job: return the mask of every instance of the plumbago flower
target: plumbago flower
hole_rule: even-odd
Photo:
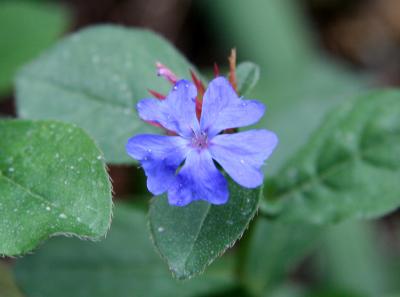
[[[229,198],[228,184],[226,178],[217,168],[216,163],[220,165],[232,179],[240,185],[247,188],[254,188],[260,186],[263,181],[263,175],[260,170],[266,159],[270,156],[279,141],[274,133],[266,130],[253,130],[231,134],[223,134],[228,129],[242,127],[256,123],[263,116],[265,109],[263,104],[254,100],[244,100],[238,96],[230,82],[222,76],[218,76],[210,82],[205,92],[201,82],[192,74],[194,84],[187,80],[177,80],[175,75],[161,64],[158,64],[159,74],[165,77],[174,84],[169,94],[165,97],[151,90],[151,92],[156,98],[142,100],[136,105],[140,118],[154,125],[163,127],[167,130],[169,135],[157,135],[145,134],[135,136],[129,139],[126,148],[128,154],[141,163],[147,177],[147,187],[152,194],[157,195],[168,192],[169,204],[177,206],[184,206],[196,200],[205,200],[212,204],[220,205],[226,203]]]

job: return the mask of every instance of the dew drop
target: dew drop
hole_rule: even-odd
[[[59,218],[64,219],[68,218],[67,217],[64,213],[61,213],[59,216]]]
[[[175,85],[173,88],[174,91],[178,90],[178,87]]]
[[[46,208],[47,211],[50,211],[51,209],[48,205]]]
[[[240,161],[240,163],[245,164],[245,162],[242,158]]]
[[[159,231],[161,233],[165,231],[166,230],[162,227],[158,227],[157,231],[158,229],[158,233]]]
[[[16,170],[12,167],[11,167],[7,170],[10,172],[14,172]]]

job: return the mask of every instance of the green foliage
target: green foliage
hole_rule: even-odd
[[[331,62],[325,57],[321,57],[313,43],[305,20],[298,6],[298,1],[292,0],[229,0],[211,1],[200,1],[198,5],[207,6],[207,16],[212,16],[213,30],[217,34],[222,46],[229,44],[236,44],[239,57],[249,58],[260,66],[262,75],[254,91],[250,93],[249,97],[261,100],[267,105],[267,113],[255,127],[262,128],[267,128],[275,132],[279,138],[279,145],[269,160],[264,170],[267,175],[277,172],[287,159],[301,147],[306,144],[309,136],[319,125],[327,112],[351,96],[367,86],[366,78],[349,72],[347,68]]]
[[[251,239],[246,247],[245,254],[245,258],[240,262],[241,278],[248,289],[256,296],[272,294],[271,292],[283,283],[287,275],[298,263],[302,259],[315,248],[315,244],[323,230],[322,228],[314,225],[306,224],[283,224],[271,220],[263,219],[257,221],[250,231]]]
[[[52,44],[61,34],[66,28],[68,23],[66,12],[60,8],[55,6],[38,3],[29,3],[13,1],[5,1],[0,4],[0,70],[0,95],[7,93],[11,90],[12,82],[16,73],[17,69],[25,63],[34,58],[43,50]]]
[[[281,220],[296,221],[307,221],[315,223],[324,223],[354,218],[371,218],[383,215],[397,208],[400,204],[399,188],[400,168],[400,91],[389,90],[375,92],[362,96],[358,100],[350,101],[332,112],[310,140],[307,146],[291,159],[282,170],[265,187],[265,198],[262,210],[268,213],[271,209],[276,212]]]
[[[162,257],[166,259],[173,274],[178,278],[183,279],[192,277],[200,273],[219,256],[232,246],[241,236],[254,216],[257,209],[260,193],[259,189],[251,190],[245,189],[230,181],[229,186],[230,197],[228,203],[220,206],[212,205],[203,201],[196,201],[185,207],[175,207],[168,204],[166,195],[154,198],[150,210],[150,227],[153,240]]]
[[[50,121],[41,122],[14,120],[0,120],[0,127],[0,234],[0,254],[11,255],[17,255],[25,253],[37,246],[39,242],[53,235],[60,234],[69,234],[81,237],[98,238],[105,235],[110,223],[111,211],[111,187],[101,153],[94,143],[82,130],[71,125]]]
[[[257,83],[259,79],[260,75],[260,71],[259,66],[251,62],[243,62],[238,65],[236,71],[236,75],[238,87],[238,93],[241,95],[245,95],[253,89]]]
[[[33,255],[28,256],[18,261],[16,267],[15,272],[18,285],[32,296],[51,297],[55,296],[62,297],[86,297],[90,296],[103,297],[124,297],[128,296],[165,297],[178,297],[203,296],[211,292],[216,292],[227,289],[233,286],[232,278],[227,266],[213,268],[206,274],[189,282],[178,282],[172,278],[169,272],[155,251],[146,233],[146,216],[144,212],[137,210],[130,206],[117,205],[111,230],[106,239],[100,243],[84,242],[75,239],[61,238],[53,240],[44,246]]]
[[[88,131],[97,141],[104,152],[108,163],[132,163],[133,159],[128,157],[125,151],[125,144],[132,135],[149,132],[157,130],[138,118],[135,108],[136,103],[142,98],[151,97],[148,93],[147,88],[166,93],[171,87],[165,80],[156,76],[155,63],[159,61],[167,65],[180,77],[187,77],[189,69],[193,68],[182,55],[166,41],[157,35],[148,31],[122,28],[117,26],[97,26],[74,34],[65,39],[46,53],[42,57],[26,67],[19,75],[17,81],[17,105],[19,115],[24,118],[47,119],[56,119],[74,123]]]
[[[392,271],[388,270],[387,259],[381,244],[382,234],[379,234],[379,229],[368,222],[362,221],[356,222],[346,222],[334,226],[324,232],[321,242],[321,247],[318,252],[318,258],[316,272],[321,283],[321,287],[335,289],[355,294],[357,296],[383,296],[387,293],[393,292],[393,288],[391,282]],[[393,282],[398,287],[398,279]]]

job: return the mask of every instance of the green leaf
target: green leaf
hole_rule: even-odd
[[[145,213],[130,206],[116,205],[112,227],[106,239],[100,243],[85,242],[74,239],[60,238],[53,240],[44,246],[35,253],[17,261],[15,271],[18,285],[32,296],[51,297],[86,297],[90,296],[103,297],[124,297],[128,296],[149,297],[184,297],[205,295],[229,288],[234,285],[229,266],[220,266],[199,278],[189,282],[178,282],[174,280],[154,249],[148,236]]]
[[[2,40],[0,47],[0,95],[10,91],[13,79],[17,69],[25,63],[37,56],[40,52],[52,44],[61,34],[66,29],[68,20],[65,11],[60,8],[53,5],[34,3],[28,3],[12,1],[0,2],[0,40]]]
[[[133,159],[128,157],[125,151],[125,144],[129,138],[136,134],[159,130],[140,120],[136,112],[135,106],[140,99],[149,97],[148,88],[164,93],[169,90],[170,84],[156,75],[155,63],[159,61],[167,65],[180,77],[188,77],[188,70],[192,67],[183,56],[164,39],[149,31],[131,29],[115,26],[99,26],[83,30],[66,38],[39,59],[25,68],[19,75],[17,81],[17,105],[19,116],[27,118],[44,119],[55,119],[74,123],[88,131],[97,141],[105,154],[107,163],[134,163]]]
[[[257,83],[259,79],[260,75],[260,71],[259,66],[251,62],[243,62],[238,65],[236,71],[236,75],[238,87],[238,93],[241,95],[245,95],[253,89]]]
[[[268,213],[272,211],[278,213],[279,219],[293,221],[307,221],[315,223],[324,223],[354,218],[371,218],[383,215],[397,208],[400,204],[400,92],[392,90],[374,92],[361,96],[356,100],[350,101],[332,112],[317,130],[306,147],[296,154],[276,176],[273,180],[269,180],[265,186],[265,198],[262,210]]]
[[[11,274],[9,270],[5,265],[0,262],[0,296],[5,297],[22,297],[21,293],[17,287]]]
[[[315,244],[320,235],[322,228],[318,226],[307,224],[284,224],[263,218],[257,221],[251,232],[252,232],[246,251],[246,256],[238,268],[241,272],[241,279],[250,291],[256,296],[272,294],[273,290],[283,283],[287,276],[296,265],[315,248]]]
[[[212,205],[204,201],[196,201],[185,207],[177,207],[169,205],[165,194],[154,198],[150,210],[150,227],[153,240],[162,257],[167,261],[170,269],[174,276],[180,279],[186,279],[201,273],[219,256],[223,254],[228,248],[232,247],[241,236],[254,216],[259,202],[260,189],[249,190],[241,187],[230,180],[229,185],[230,197],[228,203],[220,206]]]
[[[72,125],[50,121],[39,122],[15,120],[0,120],[0,127],[0,245],[0,254],[11,255],[18,255],[28,252],[45,239],[57,234],[75,235],[80,237],[97,238],[104,236],[110,224],[111,208],[111,186],[100,151],[89,137],[80,129]]]

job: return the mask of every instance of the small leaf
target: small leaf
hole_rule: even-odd
[[[21,293],[17,287],[11,274],[9,270],[6,265],[5,265],[0,262],[0,296],[5,297],[22,297]]]
[[[257,209],[260,193],[260,189],[245,189],[230,181],[229,185],[230,195],[228,203],[220,206],[212,205],[204,201],[196,201],[185,207],[177,207],[169,205],[165,194],[154,198],[150,210],[150,225],[153,241],[161,254],[167,261],[171,271],[178,279],[185,279],[199,274],[219,256],[232,246],[241,236],[254,216]]]
[[[245,95],[251,91],[254,88],[258,81],[260,76],[260,71],[259,66],[251,62],[244,62],[239,64],[236,70],[236,74],[238,89],[238,93],[241,95]]]
[[[170,84],[156,75],[155,63],[159,61],[167,65],[180,77],[188,77],[191,66],[183,56],[165,40],[152,32],[144,30],[138,30],[109,25],[89,28],[81,31],[66,38],[36,61],[25,68],[19,75],[17,79],[17,107],[19,115],[24,118],[45,119],[55,119],[74,123],[83,128],[97,140],[109,163],[130,163],[135,162],[125,153],[125,144],[134,134],[158,131],[157,129],[140,120],[136,112],[136,104],[140,99],[152,97],[148,92],[149,88],[165,94],[170,90]]]
[[[18,285],[32,296],[51,297],[86,297],[90,296],[103,297],[125,297],[129,296],[148,297],[183,297],[206,296],[212,292],[228,289],[234,285],[229,268],[220,266],[216,269],[193,281],[184,283],[174,280],[153,247],[146,231],[146,214],[142,211],[126,205],[116,205],[113,222],[110,233],[104,241],[97,243],[80,241],[76,239],[58,238],[53,240],[41,248],[33,255],[29,255],[17,261],[15,270],[16,278]]]
[[[102,158],[101,153],[91,139],[81,130],[72,125],[49,121],[41,122],[14,120],[0,120],[0,127],[0,245],[0,254],[11,255],[19,255],[31,250],[43,240],[55,234],[68,234],[82,237],[97,238],[104,236],[109,227],[111,212],[111,186]]]
[[[31,3],[11,1],[0,2],[0,38],[1,42],[0,49],[0,95],[11,90],[12,81],[18,68],[31,59],[36,57],[40,52],[52,44],[61,34],[66,28],[68,22],[66,13],[59,7],[52,5],[36,3]]]
[[[273,209],[282,220],[308,221],[315,223],[324,223],[354,218],[374,218],[385,214],[396,209],[400,204],[400,92],[392,90],[374,92],[362,96],[356,100],[348,103],[333,111],[323,124],[315,133],[309,142],[276,176],[272,181],[267,182],[264,189],[265,198],[262,209],[267,213]]]

